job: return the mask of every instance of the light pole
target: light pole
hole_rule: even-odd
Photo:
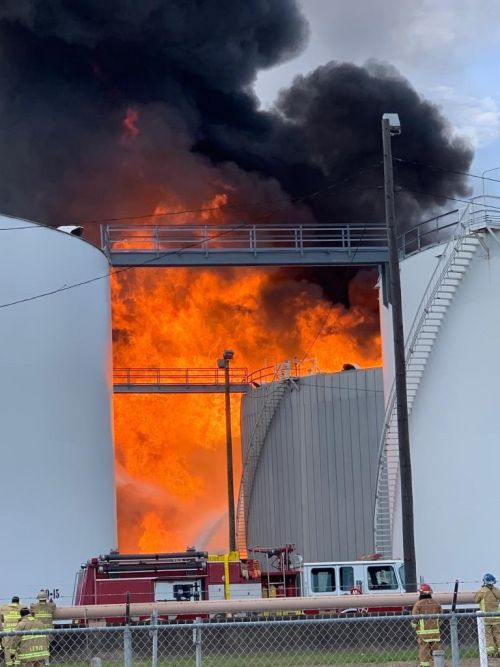
[[[233,464],[231,421],[230,390],[229,362],[234,356],[233,350],[224,350],[222,359],[218,359],[217,364],[219,368],[224,369],[225,391],[225,408],[226,430],[226,454],[227,476],[228,504],[229,544],[229,551],[236,551],[235,518],[234,495]]]
[[[408,592],[415,592],[417,583],[414,532],[414,521],[411,459],[409,433],[405,353],[399,259],[398,253],[394,193],[393,169],[391,137],[401,134],[399,115],[392,113],[385,113],[382,120],[385,204],[389,261],[389,269],[390,301],[392,308],[397,416],[400,471],[403,546],[406,586]]]

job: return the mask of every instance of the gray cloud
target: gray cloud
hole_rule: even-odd
[[[443,108],[458,133],[465,132],[476,146],[483,146],[500,139],[500,129],[497,118],[500,107],[500,97],[490,82],[496,77],[496,63],[500,42],[500,4],[495,0],[354,0],[302,0],[301,5],[311,25],[311,37],[308,48],[296,59],[259,75],[256,90],[265,105],[271,104],[279,88],[288,84],[297,73],[306,73],[329,60],[347,61],[361,64],[373,58],[390,62],[411,79],[419,90]]]

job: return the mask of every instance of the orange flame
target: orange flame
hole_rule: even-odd
[[[351,308],[331,304],[324,298],[321,288],[306,282],[277,280],[276,269],[164,269],[144,268],[118,275],[112,280],[113,301],[114,367],[214,367],[223,350],[229,347],[235,351],[234,365],[254,370],[282,360],[315,356],[321,371],[339,370],[345,362],[356,363],[363,367],[380,365],[380,343],[373,272],[360,272],[350,286]],[[220,550],[227,548],[224,398],[222,394],[191,395],[116,395],[114,400],[118,489],[119,544],[122,551],[163,551],[184,549],[189,545]],[[239,396],[232,396],[232,409],[235,461],[235,486],[237,490],[241,471],[239,436]],[[214,206],[224,206],[228,200],[226,195],[214,199]],[[213,216],[203,214],[203,221],[221,219],[218,209]],[[168,207],[160,205],[156,212],[165,213]]]

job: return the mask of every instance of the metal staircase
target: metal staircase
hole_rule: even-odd
[[[426,366],[448,310],[479,245],[482,232],[470,232],[470,226],[473,216],[469,215],[468,225],[464,225],[464,218],[459,222],[457,235],[447,244],[425,291],[417,311],[405,345],[408,409],[410,416]],[[384,428],[381,438],[375,506],[374,525],[376,550],[389,558],[392,554],[392,543],[395,506],[399,484],[399,446],[397,424],[397,409],[394,383],[387,404]]]
[[[243,470],[238,499],[236,521],[236,537],[237,547],[241,557],[246,557],[247,548],[246,541],[246,521],[252,497],[254,483],[259,459],[271,424],[278,407],[282,399],[293,380],[284,373],[282,367],[277,367],[275,375],[275,381],[271,382],[265,386],[265,393],[262,406],[256,418],[243,465]]]

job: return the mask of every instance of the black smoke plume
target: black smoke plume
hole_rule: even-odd
[[[390,66],[371,62],[365,67],[333,62],[295,80],[290,89],[281,91],[273,111],[262,111],[250,87],[260,69],[274,66],[299,52],[307,40],[307,25],[294,0],[141,0],[2,0],[0,7],[0,79],[2,87],[0,137],[0,211],[55,224],[149,213],[158,205],[181,208],[202,207],[217,194],[226,194],[233,209],[228,209],[226,220],[382,222],[383,218],[380,119],[384,111],[399,112],[404,132],[394,143],[398,156],[456,171],[466,171],[473,157],[469,146],[454,135],[438,109],[421,98],[404,78]],[[465,196],[467,186],[461,176],[412,166],[397,170],[397,184],[416,192]],[[442,204],[443,200],[406,191],[398,194],[398,218],[406,228]],[[295,271],[296,278],[320,283],[332,299],[346,299],[346,289],[331,289],[322,270]],[[338,182],[343,184],[297,204],[283,203]],[[351,274],[344,271],[344,284]]]

